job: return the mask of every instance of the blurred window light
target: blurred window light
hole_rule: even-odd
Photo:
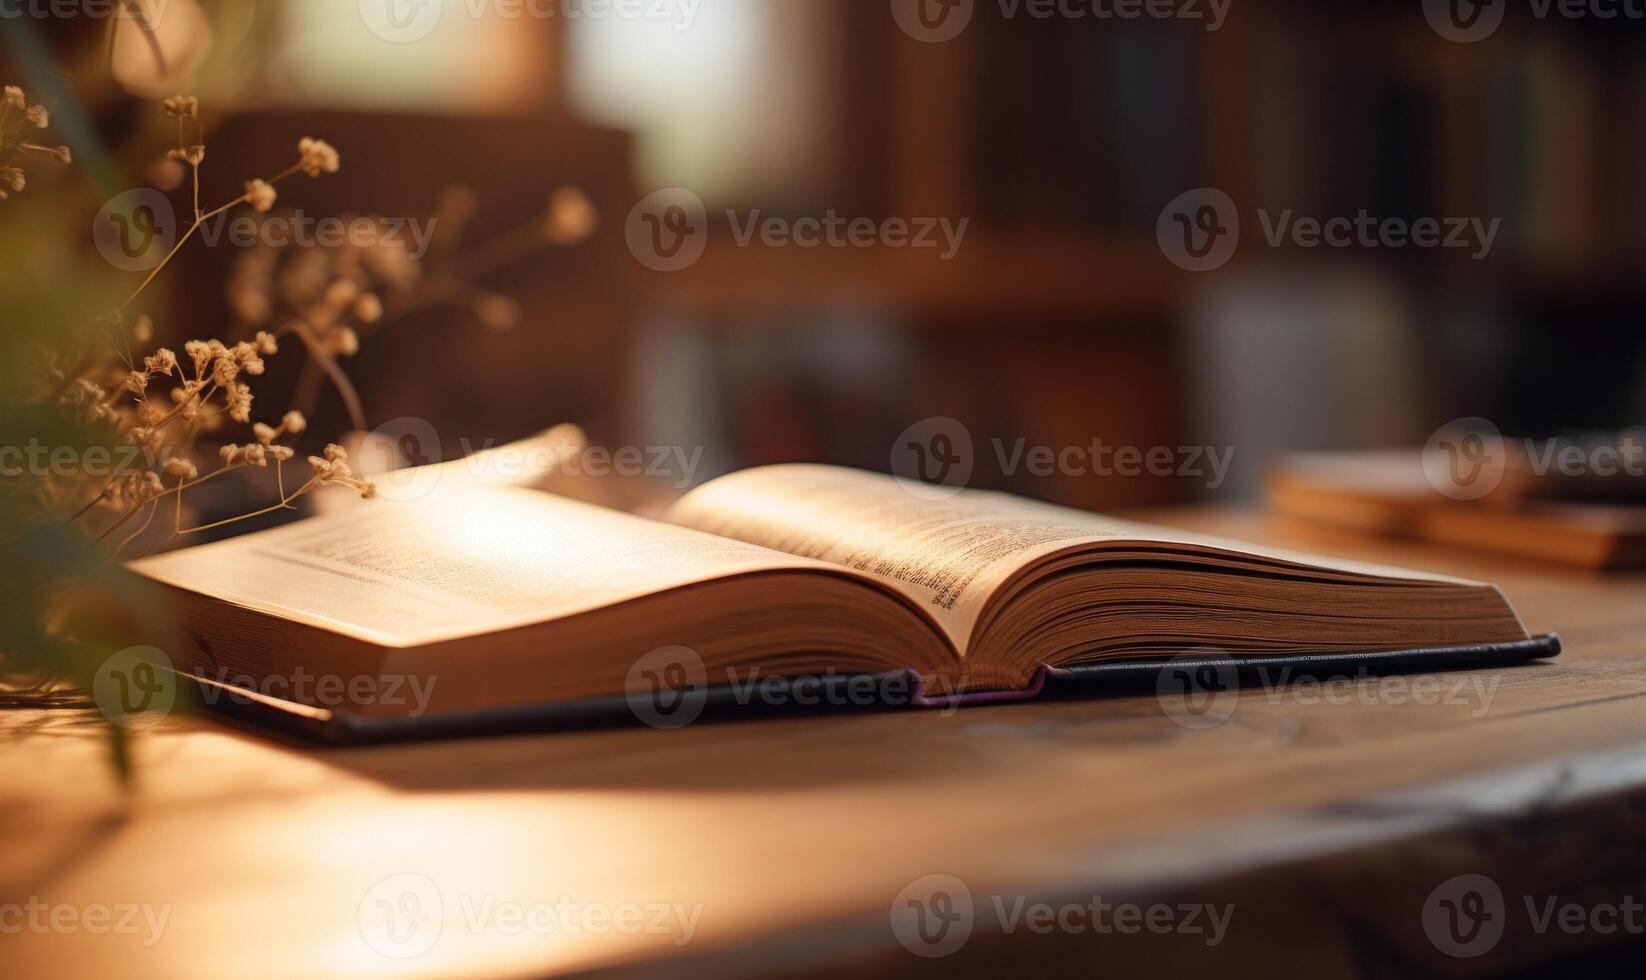
[[[634,131],[638,138],[637,176],[646,187],[685,186],[711,201],[762,190],[769,184],[790,187],[806,178],[822,97],[818,32],[828,25],[827,5],[806,0],[668,0],[656,8],[667,15],[639,17],[582,17],[567,23],[567,94],[574,110],[590,120]]]
[[[551,20],[526,15],[524,5],[470,0],[283,0],[284,40],[277,67],[292,101],[356,107],[451,109],[502,109],[542,101],[545,82],[552,77],[552,67],[543,63],[553,49]]]

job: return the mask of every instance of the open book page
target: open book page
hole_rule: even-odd
[[[664,515],[673,523],[852,568],[873,576],[910,596],[934,614],[957,649],[964,653],[978,617],[990,596],[1023,567],[1072,546],[1140,543],[1178,545],[1185,551],[1225,551],[1352,575],[1454,583],[1459,580],[1359,563],[1337,561],[1118,520],[1001,493],[968,490],[942,497],[940,487],[907,486],[892,476],[830,466],[788,465],[756,469],[721,478],[688,494]]]
[[[133,570],[167,583],[388,646],[409,646],[516,627],[575,614],[672,588],[726,576],[774,569],[831,568],[824,564],[542,493],[516,488],[449,489],[414,502],[377,501],[333,515],[136,562]]]

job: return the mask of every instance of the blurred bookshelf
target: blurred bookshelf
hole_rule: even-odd
[[[1218,285],[1251,276],[1306,283],[1320,277],[1370,275],[1407,297],[1415,313],[1374,342],[1410,355],[1411,395],[1414,431],[1391,436],[1421,441],[1427,418],[1458,414],[1437,389],[1482,370],[1468,363],[1483,328],[1513,357],[1548,354],[1537,333],[1567,330],[1566,317],[1593,315],[1595,294],[1607,294],[1616,324],[1586,323],[1587,337],[1639,333],[1626,310],[1646,311],[1640,248],[1646,235],[1646,185],[1631,170],[1646,138],[1646,32],[1622,22],[1543,22],[1514,7],[1496,35],[1472,46],[1446,41],[1427,24],[1420,4],[1257,0],[1234,7],[1218,32],[1187,22],[1004,19],[996,4],[977,3],[972,26],[951,42],[924,45],[903,35],[880,5],[823,4],[829,29],[812,31],[834,73],[819,86],[834,97],[816,113],[822,164],[792,195],[710,203],[779,215],[954,216],[972,219],[962,250],[948,263],[918,249],[739,249],[719,226],[703,259],[682,274],[646,277],[645,301],[702,334],[775,332],[819,309],[876,310],[882,329],[902,329],[922,352],[886,410],[901,419],[953,414],[982,433],[1001,429],[1051,441],[1037,406],[1056,387],[1062,418],[1084,419],[1086,433],[1169,446],[1206,436],[1197,430],[1188,322]],[[1472,262],[1464,250],[1268,247],[1255,216],[1259,210],[1317,216],[1502,218],[1490,257]],[[1229,266],[1207,275],[1184,273],[1162,256],[1154,237],[1161,208],[1180,193],[1204,185],[1225,190],[1242,211],[1242,246]],[[1181,499],[1201,491],[1166,481],[1121,483],[1070,479],[1030,491],[1085,506],[1111,508]],[[1544,392],[1518,389],[1512,365],[1501,379],[1452,384],[1537,417],[1566,410]],[[828,404],[786,429],[802,453],[828,443],[791,434],[831,425]],[[1007,347],[1021,369],[988,381]],[[846,461],[883,466],[877,445]]]

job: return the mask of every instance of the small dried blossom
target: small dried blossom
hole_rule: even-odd
[[[522,312],[518,302],[508,297],[492,294],[485,294],[476,299],[473,304],[474,313],[479,322],[488,329],[500,332],[512,330],[519,324]]]
[[[340,156],[337,150],[324,140],[306,137],[300,140],[298,149],[300,157],[299,168],[310,177],[318,177],[323,173],[330,174],[337,173],[340,168]]]
[[[194,481],[199,475],[197,467],[192,461],[179,457],[174,457],[167,460],[163,468],[165,475],[182,482]]]
[[[66,146],[51,147],[28,142],[12,141],[19,127],[8,122],[0,128],[0,159],[6,162],[0,166],[0,200],[5,200],[27,188],[27,173],[14,163],[19,155],[45,156],[65,165],[72,163],[72,154]],[[50,114],[44,105],[29,105],[24,91],[16,86],[5,86],[3,106],[0,110],[0,114],[8,113],[13,109],[23,109],[25,123],[39,129],[46,129],[50,123]]]
[[[359,293],[359,285],[351,279],[338,279],[329,284],[325,293],[325,299],[328,304],[338,308],[345,307],[355,300]]]
[[[352,357],[357,354],[360,348],[360,342],[358,334],[353,328],[345,326],[332,331],[327,340],[327,350],[334,355],[345,357]]]
[[[254,397],[250,387],[242,383],[234,383],[226,387],[226,398],[228,413],[231,419],[237,422],[246,423],[250,422],[250,414]]]
[[[543,232],[548,241],[557,245],[569,245],[583,241],[593,234],[599,223],[598,211],[582,191],[572,187],[558,188],[551,196],[543,223]]]
[[[199,111],[199,101],[197,97],[179,95],[164,100],[163,107],[166,116],[170,118],[197,118]]]
[[[377,322],[382,318],[384,311],[383,304],[379,297],[371,293],[364,293],[355,300],[352,312],[356,320],[364,324],[372,324]]]
[[[370,480],[356,477],[347,462],[348,456],[346,451],[341,445],[329,444],[321,457],[311,456],[307,458],[321,485],[333,485],[344,486],[359,492],[363,498],[370,499],[376,496],[376,487]]]
[[[277,193],[274,187],[262,179],[254,179],[245,183],[247,201],[256,213],[268,213],[274,206],[277,199]]]

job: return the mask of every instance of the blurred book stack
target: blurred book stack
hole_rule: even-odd
[[[1608,454],[1595,455],[1596,440],[1564,440],[1540,444],[1503,441],[1457,467],[1457,456],[1442,449],[1361,451],[1293,455],[1271,470],[1265,482],[1265,501],[1270,513],[1307,523],[1368,534],[1532,558],[1594,569],[1619,569],[1646,566],[1646,482],[1632,466],[1620,465],[1606,476],[1597,475],[1584,461],[1613,458]],[[1643,444],[1626,437],[1610,446],[1638,458]]]

